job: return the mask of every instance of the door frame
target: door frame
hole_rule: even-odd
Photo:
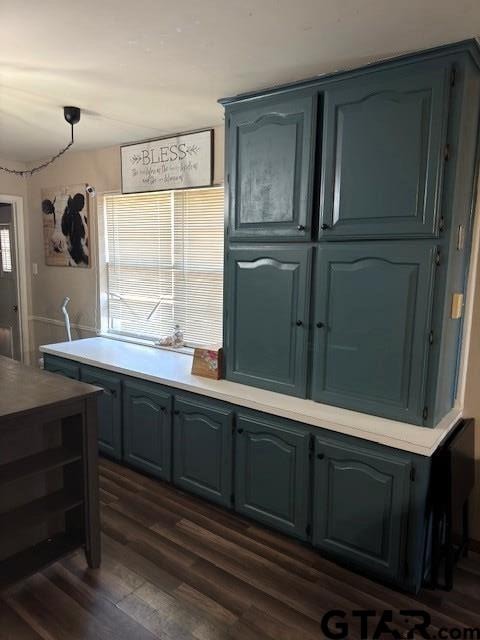
[[[16,255],[16,281],[18,296],[19,318],[20,347],[21,361],[25,364],[30,364],[30,341],[28,319],[27,273],[26,233],[24,199],[22,196],[16,196],[0,194],[0,202],[12,205],[12,210],[14,225],[14,239]]]

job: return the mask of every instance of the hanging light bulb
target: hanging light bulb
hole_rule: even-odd
[[[50,165],[66,152],[74,143],[74,125],[78,123],[80,120],[81,113],[80,108],[72,106],[63,107],[65,121],[71,125],[71,139],[69,143],[52,158],[38,166],[27,170],[19,170],[6,167],[0,166],[0,171],[19,176],[30,176]]]

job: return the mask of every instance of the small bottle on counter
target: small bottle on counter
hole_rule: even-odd
[[[184,346],[184,336],[179,324],[176,324],[174,328],[173,337],[173,347],[175,348],[179,348]]]

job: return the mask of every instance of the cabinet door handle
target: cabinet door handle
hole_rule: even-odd
[[[317,328],[324,328],[324,326],[325,326],[323,322],[317,322],[316,325]]]
[[[297,320],[296,323],[296,325],[300,327],[301,325],[302,327],[303,323],[301,320]]]
[[[178,410],[174,410],[174,415],[179,415],[180,413],[180,411]]]
[[[239,428],[238,430],[237,428],[237,433],[240,434],[241,434],[245,431],[244,430],[243,428]]]
[[[318,453],[317,455],[317,459],[320,459],[321,460],[325,458],[325,455],[322,453]]]
[[[297,230],[299,231],[303,231],[305,230],[305,226],[300,224],[297,226]]]
[[[329,225],[325,223],[324,222],[321,226],[322,231],[323,230],[327,230],[331,228],[330,225]]]

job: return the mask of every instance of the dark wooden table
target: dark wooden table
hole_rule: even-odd
[[[84,547],[89,568],[99,568],[101,558],[98,488],[97,420],[97,395],[103,391],[96,387],[23,365],[7,358],[0,357],[0,591],[80,547]]]

